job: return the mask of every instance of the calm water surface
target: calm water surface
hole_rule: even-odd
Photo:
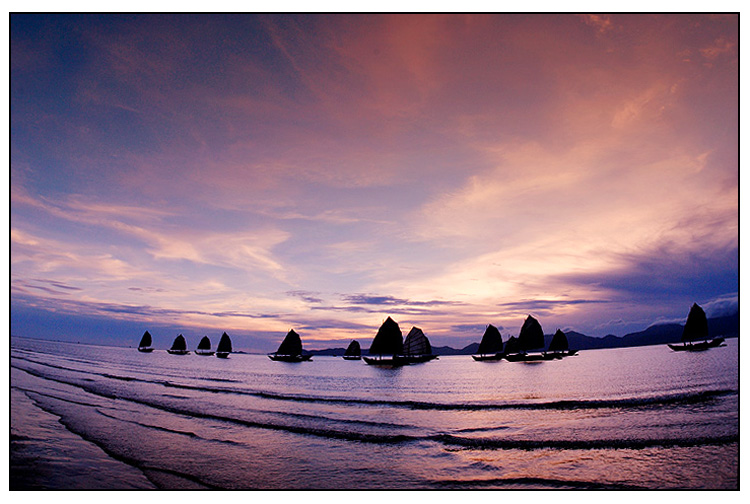
[[[332,357],[313,357],[313,361],[295,364],[272,362],[266,356],[234,354],[227,360],[194,355],[176,356],[160,350],[144,355],[133,349],[70,344],[13,338],[11,346],[11,471],[21,486],[48,488],[405,489],[634,489],[738,489],[739,428],[738,341],[730,338],[728,346],[699,353],[672,352],[665,346],[583,351],[578,356],[542,363],[475,362],[468,356],[446,356],[428,363],[389,370]]]

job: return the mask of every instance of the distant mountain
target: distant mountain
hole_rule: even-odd
[[[608,335],[604,337],[593,337],[572,331],[566,333],[570,349],[579,350],[632,347],[680,342],[683,328],[681,324],[671,323],[673,324],[659,324],[653,325],[642,331],[627,334],[623,336]],[[739,311],[733,315],[710,318],[708,320],[709,338],[721,336],[729,338],[739,337]],[[455,349],[449,346],[433,347],[433,353],[437,355],[471,355],[477,352],[480,343],[472,343],[460,349]],[[313,350],[308,353],[317,355],[343,356],[345,348],[333,348],[322,350]],[[551,334],[545,336],[545,347],[548,347],[552,338]],[[362,353],[366,353],[365,348]]]
[[[451,347],[446,346],[438,347],[433,347],[433,353],[437,355],[469,355],[474,354],[478,351],[479,343],[472,343],[461,349],[454,349]]]
[[[308,353],[314,355],[339,356],[343,356],[345,352],[346,348],[340,348],[336,347],[338,348],[334,348],[319,350],[313,350],[303,352]]]
[[[591,337],[572,331],[565,334],[568,338],[570,348],[579,350],[605,348],[633,347],[680,342],[682,337],[683,325],[674,323],[675,324],[659,324],[651,326],[642,331],[627,334],[621,337],[610,335],[600,338]],[[717,317],[708,319],[709,338],[721,336],[730,338],[739,336],[739,313],[729,316]],[[550,343],[546,338],[546,344]]]

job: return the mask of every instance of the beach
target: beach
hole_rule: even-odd
[[[334,357],[316,356],[312,361],[295,364],[272,362],[264,355],[232,354],[228,360],[193,355],[175,356],[160,350],[144,355],[131,348],[82,345],[13,338],[11,361],[11,487],[17,489],[429,489],[737,489],[739,449],[737,339],[727,339],[728,346],[698,353],[674,352],[663,346],[584,351],[574,357],[539,363],[475,362],[468,356],[449,356],[424,364],[387,369]]]

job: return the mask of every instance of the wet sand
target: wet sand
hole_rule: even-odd
[[[112,458],[94,444],[69,431],[59,422],[59,418],[38,408],[24,392],[14,388],[11,393],[10,474],[10,490],[82,490],[151,489],[156,488],[139,470]]]

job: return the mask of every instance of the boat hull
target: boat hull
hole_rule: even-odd
[[[549,354],[522,354],[509,354],[504,357],[510,362],[538,362],[551,360],[555,358],[555,357]]]
[[[271,354],[267,356],[273,361],[286,362],[299,362],[310,361],[313,355],[277,355]]]
[[[405,365],[403,362],[399,362],[392,357],[381,358],[375,357],[362,357],[366,364],[373,366],[380,366],[397,367]]]
[[[208,350],[196,350],[195,353],[196,355],[207,356],[212,356],[216,353],[214,351]]]
[[[426,355],[404,356],[399,355],[394,358],[395,360],[400,361],[405,365],[417,364],[431,361],[436,359],[439,357],[436,355]]]
[[[348,360],[361,360],[361,356],[349,356],[345,355],[344,354],[343,359]]]
[[[710,341],[706,341],[698,343],[692,344],[686,344],[678,345],[668,344],[668,347],[675,351],[704,351],[713,348],[724,346],[724,338],[717,338]]]
[[[154,349],[150,347],[140,347],[139,346],[138,351],[144,353],[148,353],[153,352]]]
[[[399,367],[405,365],[405,362],[396,359],[392,357],[362,357],[366,364],[371,365],[389,367]]]
[[[399,356],[385,357],[361,357],[365,362],[370,365],[382,366],[397,367],[428,362],[437,359],[438,355]]]
[[[476,361],[499,361],[503,359],[504,358],[504,354],[500,353],[496,354],[482,355],[472,355],[472,358]]]
[[[549,359],[547,360],[556,359],[561,359],[566,356],[571,355],[566,351],[562,351],[560,352],[549,352],[545,354],[544,355]]]
[[[171,354],[178,355],[186,355],[190,353],[188,350],[176,350],[168,349],[167,352]]]
[[[224,359],[228,358],[228,357],[231,352],[221,352],[217,351],[215,354],[216,357],[220,358],[224,358]]]

